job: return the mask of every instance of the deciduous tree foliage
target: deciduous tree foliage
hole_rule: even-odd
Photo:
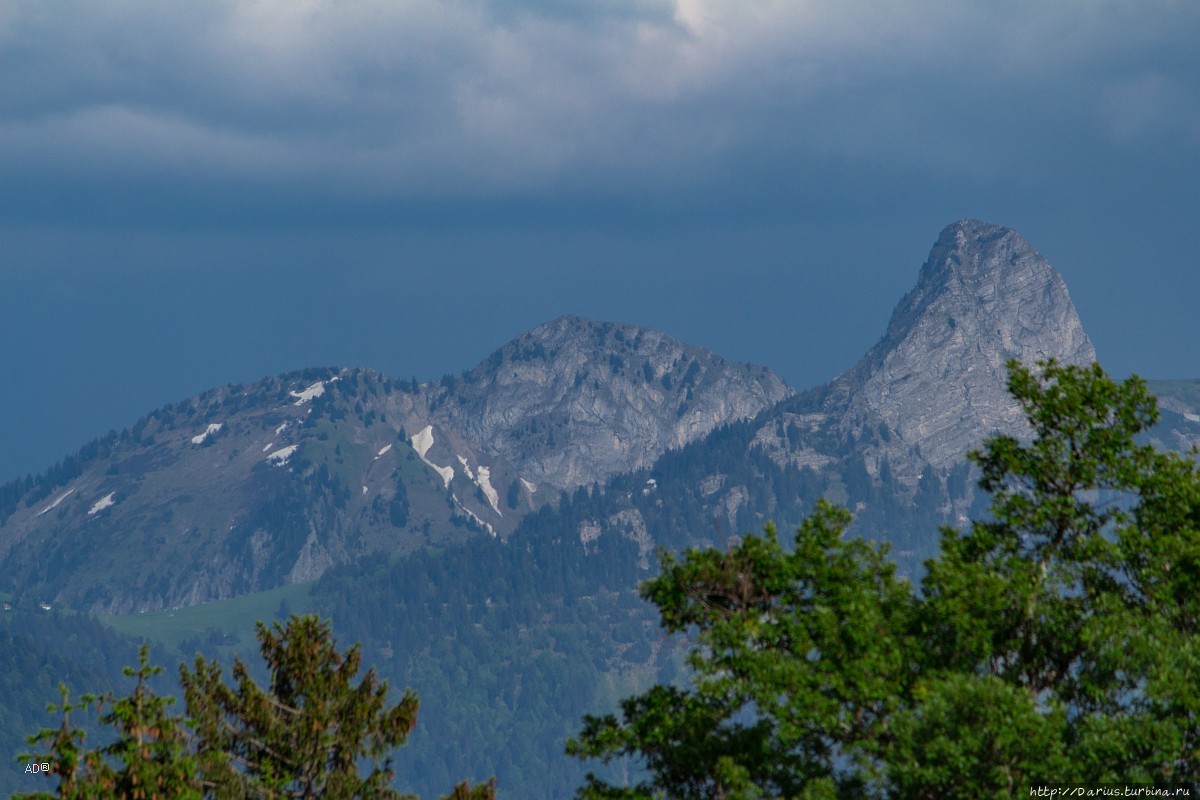
[[[1032,369],[1009,363],[1009,389],[1029,420],[1029,437],[993,436],[971,458],[980,471],[980,486],[992,495],[991,514],[964,531],[943,528],[940,555],[928,562],[920,590],[897,578],[884,547],[842,537],[850,515],[823,502],[798,531],[791,551],[781,546],[772,526],[726,551],[690,551],[680,560],[664,554],[661,575],[643,585],[642,595],[658,607],[665,630],[690,636],[690,687],[659,686],[623,702],[620,715],[588,717],[568,753],[605,762],[629,756],[646,768],[644,781],[621,787],[590,777],[579,798],[932,798],[1027,797],[1033,785],[1074,782],[1117,782],[1200,787],[1200,477],[1195,462],[1142,444],[1136,436],[1157,420],[1157,405],[1139,378],[1115,382],[1098,366],[1078,367],[1047,361]]]
[[[162,669],[148,665],[148,649],[141,649],[139,669],[125,671],[137,680],[129,698],[84,696],[82,704],[71,704],[64,688],[61,725],[31,737],[31,743],[43,745],[49,752],[27,760],[51,765],[51,774],[59,778],[57,793],[30,795],[36,798],[295,798],[403,798],[392,787],[391,751],[403,744],[416,723],[418,701],[410,690],[394,705],[387,704],[387,686],[370,670],[360,677],[361,660],[358,645],[343,653],[336,648],[329,623],[313,616],[291,617],[284,625],[258,626],[259,642],[271,678],[266,689],[256,685],[239,659],[232,665],[233,687],[224,682],[219,664],[198,656],[192,669],[180,667],[187,719],[170,714],[171,699],[154,695],[146,681]],[[70,717],[73,712],[92,707],[109,708],[100,721],[116,729],[113,743],[94,750],[84,749],[85,734]],[[494,781],[474,787],[461,783],[446,800],[494,800]]]

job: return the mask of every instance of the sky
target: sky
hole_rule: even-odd
[[[1200,378],[1200,273],[1195,242],[1200,216],[1200,2],[1179,1],[755,0],[209,0],[205,2],[8,0],[0,4],[0,328],[7,390],[0,392],[0,481],[47,467],[92,438],[207,388],[310,366],[362,366],[421,381],[469,368],[513,336],[563,313],[650,326],[730,358],[768,365],[799,390],[824,382],[850,366],[879,336],[943,226],[968,216],[1016,228],[1061,271],[1102,362],[1114,374]]]

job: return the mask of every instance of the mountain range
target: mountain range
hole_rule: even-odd
[[[0,531],[1,591],[34,593],[47,601],[108,614],[203,603],[318,578],[330,567],[382,552],[391,555],[480,533],[507,538],[525,514],[581,485],[599,484],[618,473],[648,467],[666,451],[700,439],[720,424],[750,418],[792,393],[780,378],[764,368],[738,365],[652,330],[562,316],[511,341],[467,373],[415,386],[363,369],[311,369],[246,385],[221,387],[148,414],[129,429],[95,441],[39,479],[5,488],[11,496]]]
[[[880,339],[857,363],[826,385],[797,393],[767,368],[735,363],[651,329],[563,316],[516,337],[468,371],[419,385],[363,369],[322,367],[213,390],[149,413],[127,430],[108,433],[47,471],[0,487],[0,593],[19,609],[62,608],[113,615],[173,610],[300,585],[311,587],[311,606],[332,614],[340,634],[360,641],[388,674],[435,702],[427,745],[415,745],[423,775],[437,777],[465,741],[476,769],[503,770],[515,795],[538,796],[555,746],[507,743],[487,756],[477,753],[502,737],[557,742],[582,711],[611,706],[614,692],[652,676],[670,675],[672,660],[633,592],[653,567],[653,549],[714,545],[772,519],[785,526],[798,523],[818,498],[834,499],[855,511],[855,531],[891,542],[902,572],[914,576],[936,548],[938,525],[964,523],[982,508],[965,455],[995,431],[1021,436],[1025,422],[1005,389],[1007,360],[1091,363],[1097,356],[1056,269],[1013,229],[965,219],[944,228]],[[1153,382],[1164,417],[1152,436],[1160,446],[1184,450],[1200,444],[1200,381]],[[363,596],[377,598],[369,612],[357,603]],[[491,715],[490,728],[478,729],[478,714]]]

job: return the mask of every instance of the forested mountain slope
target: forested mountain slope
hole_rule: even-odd
[[[73,703],[85,692],[102,693],[117,688],[123,668],[136,660],[136,642],[87,617],[41,608],[40,604],[23,597],[4,601],[4,610],[0,614],[0,796],[8,797],[18,792],[44,791],[49,780],[45,775],[26,774],[16,755],[33,751],[25,738],[43,728],[55,727],[61,719],[45,711],[48,703],[62,703],[58,688],[62,683],[71,690]],[[155,656],[163,658],[162,650],[155,650]]]
[[[184,606],[313,579],[330,568],[369,554],[393,555],[474,535],[508,536],[525,514],[569,489],[646,465],[668,449],[696,439],[721,424],[748,417],[791,393],[781,379],[763,368],[735,364],[647,329],[563,317],[515,339],[469,372],[420,386],[361,369],[312,369],[244,385],[221,387],[151,413],[129,429],[97,440],[43,474],[0,487],[0,591],[26,592],[52,603],[112,613]]]

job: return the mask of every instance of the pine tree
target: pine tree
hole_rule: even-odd
[[[126,697],[84,695],[80,703],[72,704],[65,686],[61,687],[63,703],[51,709],[62,713],[62,724],[56,729],[46,729],[31,737],[31,744],[42,744],[48,748],[47,755],[23,757],[27,763],[49,763],[51,775],[58,775],[60,782],[57,796],[41,793],[24,796],[31,799],[58,797],[67,800],[122,798],[197,800],[202,796],[196,778],[196,760],[188,750],[188,737],[181,720],[169,711],[175,700],[154,694],[148,682],[163,669],[149,664],[149,647],[140,647],[138,668],[125,668],[125,675],[137,679],[132,693]],[[71,713],[90,709],[103,712],[99,722],[115,729],[118,735],[112,743],[94,750],[83,750],[85,735],[71,720]]]
[[[336,649],[329,623],[310,616],[290,618],[285,625],[258,625],[258,636],[270,676],[270,686],[264,690],[249,677],[246,665],[236,658],[231,671],[236,686],[225,684],[219,664],[198,656],[192,670],[182,667],[180,673],[187,711],[196,731],[200,772],[205,786],[221,797],[255,796],[287,798],[315,798],[400,797],[387,786],[394,775],[388,753],[405,742],[416,723],[417,697],[408,690],[396,705],[387,708],[387,686],[370,670],[354,685],[362,661],[358,645],[343,654]],[[372,764],[366,776],[359,775],[359,762],[368,758]]]
[[[187,712],[187,720],[169,712],[174,699],[155,695],[148,683],[162,668],[150,665],[148,646],[140,648],[138,669],[126,668],[126,674],[137,680],[129,697],[86,695],[75,704],[62,686],[62,704],[50,708],[63,716],[59,727],[38,732],[29,741],[46,749],[45,754],[25,756],[26,763],[49,764],[49,774],[58,778],[57,792],[26,795],[27,800],[180,800],[262,798],[321,798],[328,800],[404,798],[388,784],[394,779],[390,753],[405,742],[416,723],[418,700],[407,690],[396,704],[388,705],[388,686],[369,669],[360,679],[361,655],[357,645],[342,653],[336,648],[330,623],[314,616],[290,617],[285,624],[258,625],[258,638],[271,680],[266,690],[250,679],[246,665],[236,658],[231,671],[236,686],[226,685],[219,665],[198,655],[192,669],[181,667],[180,676]],[[85,748],[85,734],[71,714],[92,709],[103,713],[99,721],[116,730],[112,743],[95,749]],[[447,800],[495,800],[494,780],[473,787],[460,783]]]

